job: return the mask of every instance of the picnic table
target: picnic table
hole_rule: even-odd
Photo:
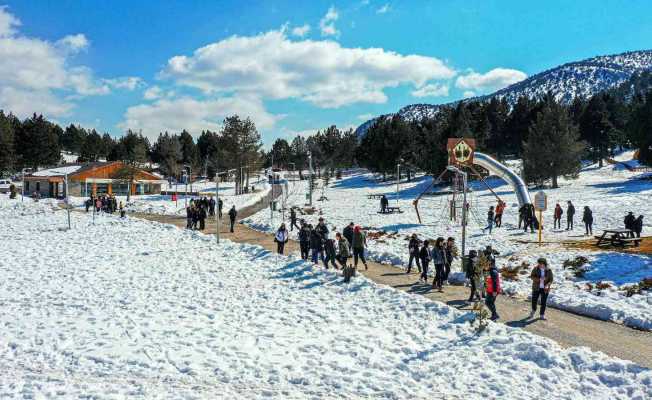
[[[368,194],[367,197],[369,199],[380,199],[385,195],[383,194]]]
[[[632,230],[626,229],[605,229],[602,235],[594,237],[598,239],[596,245],[599,246],[605,246],[624,247],[628,245],[634,245],[636,241],[641,239],[635,238]]]

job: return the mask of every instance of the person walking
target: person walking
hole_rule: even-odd
[[[336,244],[334,239],[326,239],[324,243],[324,252],[325,254],[324,265],[327,270],[329,267],[329,263],[331,263],[335,269],[339,269],[336,263]]]
[[[587,206],[584,207],[582,222],[585,224],[585,235],[591,235],[593,234],[592,230],[593,222],[593,214],[591,209]]]
[[[553,229],[561,229],[561,219],[563,214],[563,210],[559,203],[557,203],[554,210],[554,222]]]
[[[298,235],[299,240],[301,257],[303,260],[307,260],[309,256],[310,246],[311,228],[309,224],[302,224],[302,225]]]
[[[196,205],[192,205],[194,206],[191,206],[192,214],[192,229],[195,230],[198,228],[199,216],[199,211]]]
[[[532,319],[536,312],[539,298],[541,299],[540,316],[540,320],[545,320],[545,314],[548,296],[553,280],[553,275],[552,271],[548,266],[547,260],[544,258],[539,258],[536,265],[531,272],[530,277],[532,281],[532,289],[531,312],[528,318]]]
[[[520,207],[518,213],[519,216],[518,221],[518,229],[522,229],[520,228],[525,225],[525,221],[526,209],[527,205],[524,205]]]
[[[186,229],[191,229],[192,225],[192,211],[190,206],[187,206],[186,209],[186,216],[187,222]]]
[[[318,218],[318,223],[315,228],[322,239],[322,242],[326,240],[328,238],[329,232],[329,231],[325,223],[325,221],[323,217]]]
[[[633,228],[633,231],[637,238],[641,238],[642,231],[643,227],[643,220],[644,216],[643,215],[639,215],[639,217],[634,220],[632,228]],[[638,241],[635,241],[635,246],[639,247],[640,241],[636,240]]]
[[[491,312],[490,320],[494,321],[500,318],[497,312],[496,305],[496,299],[498,295],[501,291],[500,280],[500,275],[495,265],[491,265],[489,268],[489,272],[488,276],[486,280],[486,292],[485,303]]]
[[[494,220],[495,226],[499,228],[500,227],[502,226],[502,219],[505,207],[506,207],[506,203],[501,200],[498,200],[498,203],[495,209],[495,215]]]
[[[428,268],[430,260],[430,256],[429,242],[428,240],[424,240],[423,244],[419,252],[419,255],[421,263],[421,269],[420,282],[427,283],[427,278]]]
[[[350,224],[343,229],[342,234],[346,239],[349,243],[349,247],[351,247],[353,242],[353,237],[354,223],[350,221]]]
[[[359,258],[365,267],[365,270],[368,270],[368,266],[365,259],[364,252],[366,245],[366,234],[362,230],[360,226],[355,226],[353,232],[353,241],[352,246],[354,262],[354,267],[357,268],[358,260]]]
[[[120,213],[120,217],[124,219],[126,216],[126,211],[125,209],[122,201],[120,201],[119,206]]]
[[[320,260],[324,263],[323,244],[323,240],[316,228],[311,230],[310,237],[311,259],[314,265],[318,265],[318,261]]]
[[[286,228],[285,223],[282,223],[278,229],[275,235],[274,240],[277,244],[277,253],[283,255],[284,253],[284,247],[285,245],[288,241],[289,237],[288,232]]]
[[[216,204],[215,199],[211,196],[209,200],[209,216],[211,217],[215,216],[215,208]]]
[[[490,235],[491,234],[495,215],[493,206],[490,206],[489,210],[487,214],[487,222],[488,226],[483,229],[483,233],[487,230],[489,230]]]
[[[230,228],[230,232],[233,233],[234,233],[234,227],[237,215],[237,213],[235,205],[234,204],[230,210],[229,210]]]
[[[408,274],[411,272],[413,261],[415,261],[419,272],[421,272],[421,267],[419,253],[419,241],[416,234],[412,234],[412,235],[408,244],[409,259],[408,266],[406,273]]]
[[[218,209],[219,217],[221,220],[222,216],[223,202],[222,200],[218,198],[217,204],[218,202]]]
[[[445,270],[446,258],[446,254],[444,246],[444,237],[439,237],[436,241],[434,246],[431,252],[431,258],[433,263],[435,267],[435,276],[433,280],[432,289],[438,289],[440,292],[443,291],[443,286]]]
[[[576,211],[574,206],[570,200],[568,201],[567,202],[567,208],[566,212],[567,218],[567,226],[566,230],[573,230],[574,226],[574,216]]]
[[[446,260],[444,274],[444,282],[447,282],[451,269],[453,260],[458,257],[458,249],[455,243],[455,239],[449,236],[446,242],[445,249]]]
[[[350,258],[350,247],[348,241],[338,232],[336,235],[337,247],[338,249],[337,260],[344,269],[347,265],[348,258]]]
[[[205,221],[207,217],[206,207],[205,209],[204,205],[200,206],[198,212],[199,226],[199,230],[203,231],[205,228]]]
[[[479,265],[478,254],[476,250],[471,250],[468,257],[465,261],[465,270],[466,276],[470,283],[470,289],[471,289],[469,297],[468,302],[479,301],[481,297],[478,288],[478,282],[481,282],[482,277],[482,273],[481,269]]]
[[[298,230],[302,229],[297,225],[297,217],[295,208],[291,208],[290,211],[290,223],[291,227],[290,230],[293,231],[294,227],[297,227]]]

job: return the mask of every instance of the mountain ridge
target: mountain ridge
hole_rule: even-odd
[[[614,88],[622,84],[636,74],[646,71],[652,71],[652,50],[637,50],[617,54],[596,56],[582,60],[566,63],[556,67],[545,70],[516,83],[487,95],[463,99],[447,103],[437,104],[418,103],[404,106],[395,113],[385,114],[371,119],[358,126],[355,132],[358,137],[362,136],[379,118],[387,118],[397,115],[411,121],[434,116],[441,107],[452,106],[460,102],[487,101],[493,98],[505,99],[510,105],[514,105],[519,97],[526,96],[532,99],[540,98],[549,92],[561,103],[568,104],[576,97],[587,98],[597,93]]]

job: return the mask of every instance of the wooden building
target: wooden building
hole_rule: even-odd
[[[159,176],[141,169],[130,167],[119,161],[111,162],[79,163],[67,164],[54,168],[37,171],[25,177],[25,193],[30,195],[37,192],[43,197],[65,197],[65,187],[66,175],[69,187],[68,192],[70,196],[83,197],[106,194],[125,195],[130,191],[132,195],[151,194],[159,194],[161,190],[161,185],[167,182]]]

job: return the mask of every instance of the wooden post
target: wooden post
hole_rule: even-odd
[[[543,223],[542,210],[539,210],[539,219],[538,240],[540,246],[542,243],[542,227]]]

